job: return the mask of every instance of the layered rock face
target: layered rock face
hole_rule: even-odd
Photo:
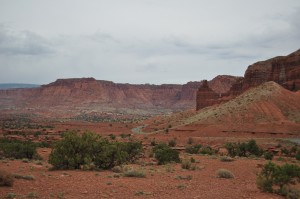
[[[203,85],[197,90],[196,109],[198,110],[211,105],[218,104],[221,102],[227,101],[239,95],[250,88],[255,87],[265,82],[273,81],[284,87],[289,90],[296,91],[300,89],[300,50],[299,50],[289,55],[277,57],[264,61],[258,62],[253,64],[248,67],[245,73],[244,78],[237,79],[228,92],[220,95],[221,92],[209,90],[207,86]],[[206,93],[210,93],[209,95]]]
[[[221,103],[223,100],[222,93],[217,94],[217,93],[210,88],[207,81],[205,80],[204,80],[202,85],[201,86],[198,90],[197,95],[197,105],[196,109],[198,110],[203,108],[207,106],[211,106],[217,103]]]
[[[269,81],[273,81],[290,90],[300,90],[300,50],[299,50],[287,56],[283,56],[277,57],[264,61],[258,62],[252,65],[250,65],[245,73],[244,78],[243,89],[245,90],[252,87],[260,85],[262,83]]]
[[[72,79],[59,79],[52,83],[37,88],[27,89],[22,89],[0,90],[0,109],[23,110],[28,109],[36,111],[42,110],[50,114],[54,115],[59,113],[68,115],[76,115],[80,113],[101,112],[129,112],[136,111],[133,113],[162,113],[179,110],[194,109],[195,105],[196,95],[198,88],[202,85],[203,81],[195,82],[189,82],[183,85],[170,84],[156,85],[145,84],[143,85],[120,84],[109,81],[97,80],[93,78],[74,78]],[[235,77],[227,76],[218,76],[209,83],[205,83],[206,86],[210,86],[213,90],[223,92],[231,87],[232,81]]]
[[[76,78],[72,79],[59,79],[52,83],[37,88],[27,89],[20,89],[0,90],[0,110],[34,110],[33,113],[42,112],[46,112],[50,115],[63,114],[67,117],[77,115],[82,113],[97,112],[126,112],[138,114],[141,113],[159,113],[168,112],[176,110],[193,109],[195,105],[196,91],[203,82],[190,82],[184,85],[169,84],[157,85],[152,85],[146,84],[142,85],[120,84],[114,83],[110,81],[95,80],[94,78]],[[136,110],[139,112],[131,112]]]

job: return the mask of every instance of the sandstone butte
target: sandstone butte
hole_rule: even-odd
[[[199,88],[197,92],[196,106],[196,110],[199,110],[205,107],[224,102],[228,101],[235,97],[239,95],[250,88],[257,86],[265,82],[273,81],[285,88],[292,91],[296,91],[300,89],[300,49],[286,56],[281,56],[275,57],[265,61],[261,61],[253,64],[248,67],[243,78],[240,78],[236,81],[232,83],[232,87],[227,93],[217,92],[212,89],[206,80]]]
[[[77,115],[83,111],[87,112],[92,111],[99,112],[103,111],[110,112],[125,112],[129,113],[133,110],[141,110],[134,113],[162,113],[169,111],[191,109],[195,109],[196,92],[203,81],[195,82],[189,82],[183,85],[170,84],[156,85],[145,84],[143,85],[120,84],[109,81],[97,80],[93,78],[74,78],[72,79],[59,79],[52,83],[37,88],[0,90],[0,109],[21,110],[34,110],[33,113],[48,112],[51,108],[51,116],[56,115],[60,112],[69,113],[69,116]],[[241,78],[230,76],[219,76],[210,81],[210,86],[215,92],[222,93],[227,92],[233,84]]]

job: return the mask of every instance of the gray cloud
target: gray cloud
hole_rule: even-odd
[[[243,75],[246,67],[254,62],[270,58],[274,56],[288,54],[299,48],[300,23],[298,19],[300,4],[298,0],[279,1],[273,0],[260,1],[256,0],[246,1],[229,0],[225,2],[215,1],[202,1],[192,0],[188,3],[182,0],[164,1],[131,0],[91,1],[84,3],[78,0],[70,1],[66,0],[46,2],[31,0],[17,4],[12,1],[3,0],[0,9],[0,23],[5,24],[0,27],[0,70],[0,82],[48,83],[58,78],[79,77],[93,77],[117,82],[140,83],[182,83],[212,78],[220,74]]]
[[[9,55],[37,55],[51,53],[51,47],[50,45],[45,39],[38,35],[32,32],[28,31],[18,31],[18,32],[7,29],[4,25],[0,25],[0,54]]]

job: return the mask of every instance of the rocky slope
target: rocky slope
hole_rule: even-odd
[[[199,89],[197,93],[197,101],[196,99],[197,106],[197,110],[211,105],[221,103],[219,102],[227,101],[239,95],[248,89],[259,85],[265,82],[269,81],[273,81],[290,90],[296,91],[300,89],[300,50],[290,54],[291,55],[275,57],[271,59],[265,61],[261,61],[253,64],[248,67],[245,73],[244,78],[239,79],[233,83],[231,89],[227,93],[218,91],[213,91],[209,90],[207,86],[203,85]]]
[[[151,131],[158,121],[161,121],[160,125],[162,129],[170,125],[172,126],[172,131],[180,133],[185,132],[189,132],[191,136],[226,136],[237,136],[248,137],[252,136],[259,137],[268,137],[271,135],[299,137],[300,123],[300,91],[296,92],[289,91],[278,84],[274,82],[266,82],[257,87],[249,89],[239,96],[227,102],[217,105],[204,108],[198,111],[186,113],[176,114],[160,119],[156,119],[156,123],[150,124],[146,127]]]

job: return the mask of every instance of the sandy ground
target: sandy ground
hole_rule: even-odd
[[[5,198],[9,192],[17,195],[17,198],[29,198],[33,196],[40,198],[114,198],[118,199],[131,198],[159,198],[163,199],[184,198],[190,199],[203,198],[225,199],[256,198],[282,198],[274,194],[262,193],[256,186],[256,175],[260,170],[259,165],[264,164],[266,161],[262,159],[253,159],[239,158],[232,162],[221,162],[217,156],[210,156],[192,155],[196,160],[195,165],[201,169],[193,171],[181,169],[181,163],[157,166],[156,164],[145,164],[145,162],[154,162],[148,158],[140,160],[138,164],[130,165],[129,166],[146,174],[146,178],[139,178],[125,177],[110,171],[81,171],[77,170],[49,171],[50,165],[46,162],[50,149],[42,149],[38,151],[43,157],[42,165],[38,165],[34,162],[25,163],[20,160],[0,160],[0,169],[23,175],[29,175],[34,176],[35,180],[15,179],[13,187],[0,187],[0,198]],[[232,179],[226,179],[218,178],[216,172],[222,168],[230,170],[236,176]],[[182,158],[190,158],[191,156],[186,154],[182,154]],[[191,179],[177,179],[181,177],[185,177],[190,176]]]

